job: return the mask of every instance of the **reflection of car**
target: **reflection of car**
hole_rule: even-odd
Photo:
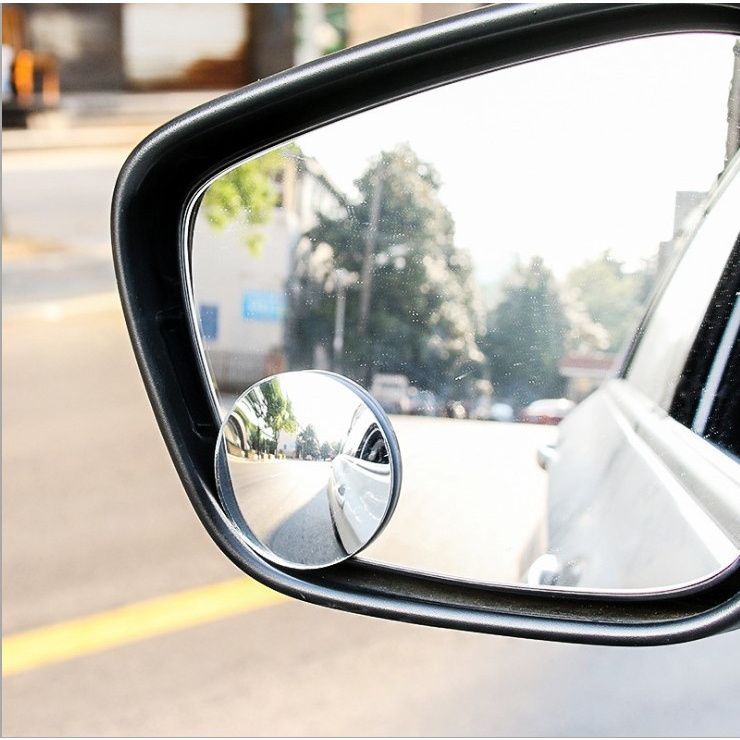
[[[499,402],[492,405],[490,419],[495,421],[506,422],[511,422],[514,418],[514,409],[508,404]]]
[[[472,418],[483,420],[488,420],[504,422],[511,422],[514,418],[514,410],[510,405],[502,402],[491,402],[490,397],[481,399],[475,407]]]
[[[409,405],[409,413],[414,415],[431,416],[437,416],[439,404],[434,392],[427,390],[419,390],[412,387],[408,391]]]
[[[738,240],[738,215],[740,211],[740,158],[738,154],[676,247],[680,259],[652,302],[625,359],[619,377],[608,381],[578,406],[559,428],[559,443],[541,451],[540,462],[549,472],[549,497],[546,528],[547,551],[529,568],[529,582],[604,588],[644,588],[688,582],[718,571],[737,558],[740,515],[738,488],[740,484],[740,345],[737,338],[740,325],[740,244]]]
[[[363,547],[377,531],[388,505],[391,472],[390,465],[363,460],[351,455],[339,454],[332,463],[328,488],[331,516],[338,535],[347,552],[354,552]]]
[[[574,408],[575,404],[570,400],[563,398],[557,399],[542,399],[535,401],[522,409],[519,415],[519,421],[530,423],[555,425],[560,423],[570,411]]]
[[[330,479],[327,487],[330,511],[336,532],[347,552],[355,552],[367,543],[377,531],[382,518],[387,510],[391,484],[391,469],[386,442],[371,410],[362,403],[354,414],[346,440],[341,451],[332,462]]]
[[[378,402],[387,413],[408,413],[410,409],[410,403],[408,394],[409,388],[409,380],[405,375],[377,373],[373,378],[370,393]]]

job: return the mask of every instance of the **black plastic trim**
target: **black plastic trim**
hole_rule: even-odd
[[[219,426],[189,314],[184,226],[187,206],[210,177],[242,158],[339,118],[446,82],[554,54],[629,38],[683,31],[740,33],[740,7],[731,5],[608,5],[493,6],[364,45],[273,77],[202,106],[157,130],[134,151],[122,170],[114,195],[112,221],[115,264],[124,311],[139,366],[164,439],[186,490],[203,524],[224,553],[246,573],[279,591],[318,604],[370,615],[437,626],[561,641],[622,645],[653,645],[691,640],[737,626],[740,620],[740,561],[701,583],[665,592],[608,594],[505,586],[483,586],[352,560],[321,571],[299,572],[271,565],[247,548],[221,509],[216,492],[213,460]]]

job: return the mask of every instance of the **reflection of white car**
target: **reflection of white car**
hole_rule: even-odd
[[[392,479],[387,444],[373,412],[363,403],[356,408],[340,453],[333,461],[327,489],[331,515],[338,537],[348,553],[354,553],[367,544],[376,533],[389,504]]]
[[[560,423],[575,406],[573,401],[563,398],[556,399],[542,399],[535,401],[521,411],[518,419],[523,422],[542,424],[556,425]]]
[[[354,553],[366,544],[376,532],[388,506],[389,494],[391,487],[391,466],[387,463],[371,462],[351,455],[339,454],[332,463],[328,487],[330,512],[338,535],[347,552]]]

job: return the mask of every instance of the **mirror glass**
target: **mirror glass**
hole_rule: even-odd
[[[245,389],[276,372],[316,369],[344,374],[366,389],[390,416],[404,459],[403,495],[391,522],[361,557],[480,582],[532,583],[532,568],[549,551],[550,479],[542,466],[558,439],[559,423],[616,372],[651,291],[672,262],[685,224],[724,167],[728,137],[728,103],[735,66],[734,38],[716,35],[676,35],[614,44],[549,58],[460,81],[362,113],[301,136],[219,175],[194,203],[190,262],[193,314],[216,401],[225,420]],[[583,588],[659,588],[692,581],[724,566],[737,554],[736,542],[723,550],[725,560],[684,557],[678,569],[671,544],[689,538],[656,536],[656,507],[621,506],[619,493],[610,492],[612,507],[586,509],[590,548],[609,541],[610,569],[573,568]],[[569,458],[570,471],[595,470],[599,450]],[[325,471],[300,494],[308,497],[328,476],[328,460],[306,465]],[[224,455],[249,470],[231,451],[224,431]],[[334,412],[334,402],[317,391],[327,415]],[[633,537],[601,536],[626,529]],[[293,532],[298,550],[306,539]],[[594,448],[603,440],[594,426]]]
[[[367,546],[384,526],[395,506],[400,480],[400,464],[396,444],[384,413],[352,382],[329,373],[313,372],[284,373],[259,381],[238,398],[223,423],[217,446],[216,465],[219,494],[228,514],[253,547],[271,561],[297,568],[316,568],[338,563]]]

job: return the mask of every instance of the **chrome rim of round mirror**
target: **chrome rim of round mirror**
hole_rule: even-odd
[[[362,387],[339,375],[318,371],[279,373],[253,385],[237,399],[220,430],[215,461],[218,489],[225,511],[251,547],[269,561],[291,568],[310,569],[332,566],[356,554],[376,538],[391,517],[399,495],[401,475],[400,451],[389,419],[375,401]]]

